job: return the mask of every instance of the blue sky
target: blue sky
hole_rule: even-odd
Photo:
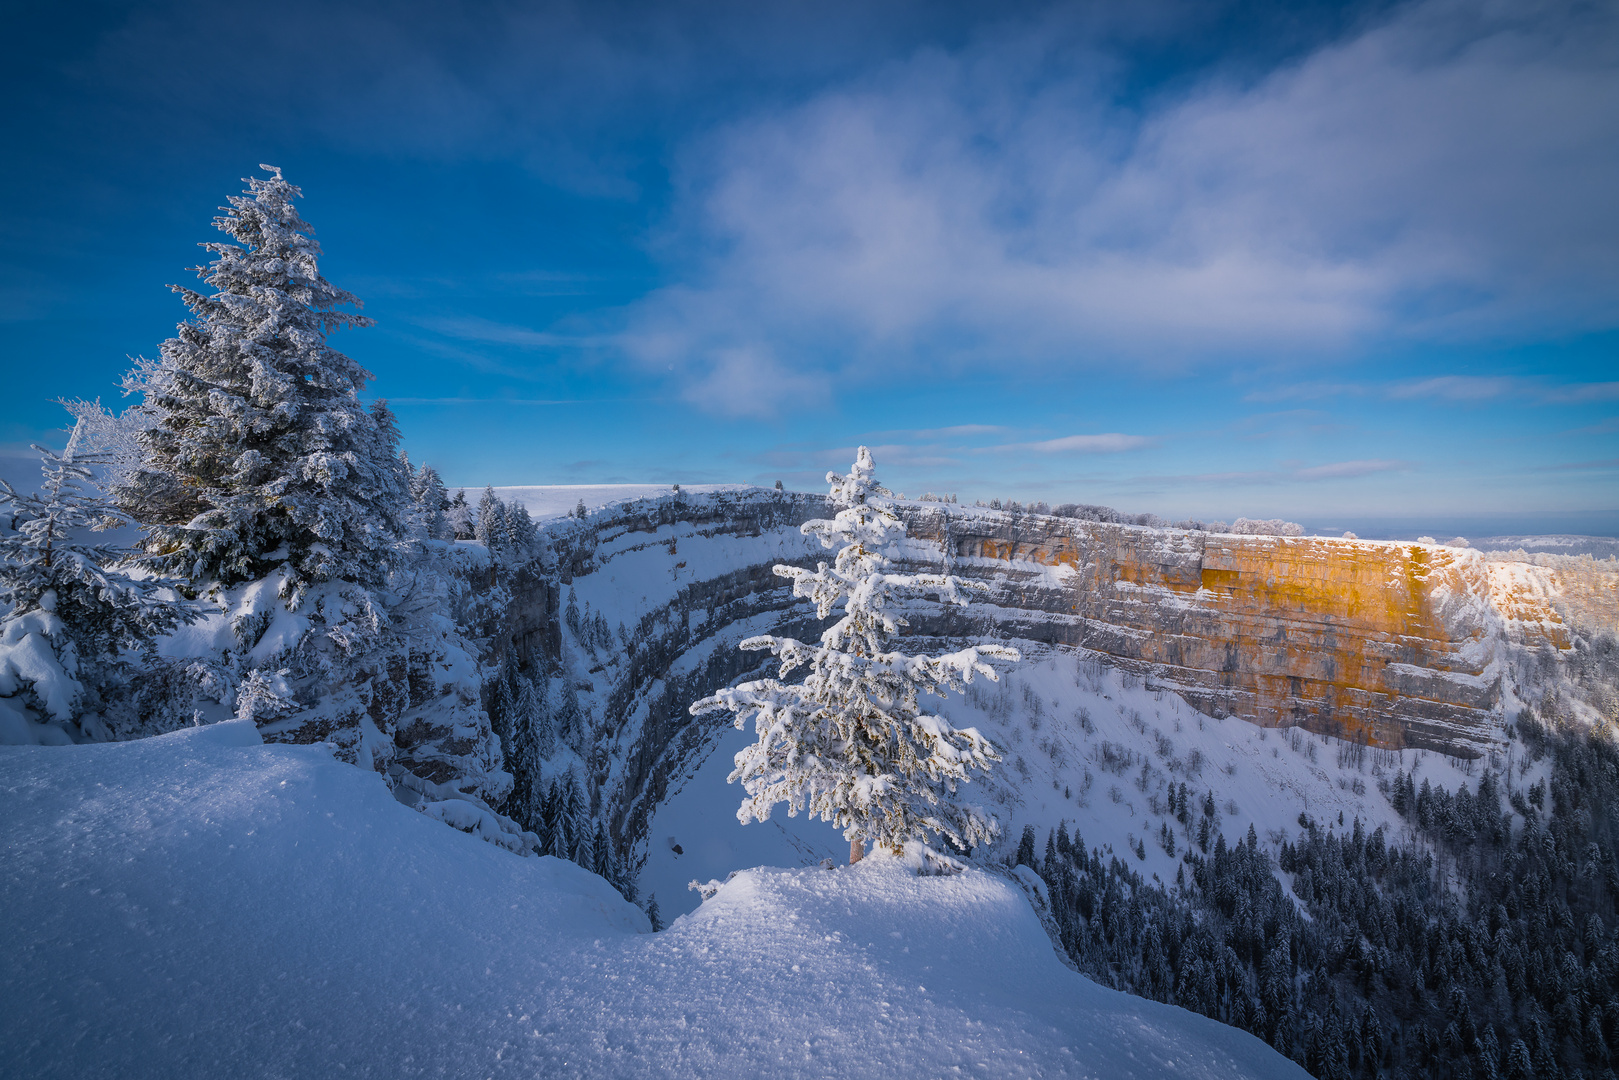
[[[1534,529],[1619,533],[1619,26],[1611,5],[1425,3],[1367,5],[524,4],[10,5],[5,13],[0,238],[1,443],[8,459],[60,427],[57,396],[113,397],[128,355],[153,354],[184,311],[165,285],[188,280],[215,209],[261,161],[283,166],[324,246],[327,277],[361,296],[378,325],[339,338],[395,406],[413,459],[436,462],[452,483],[784,482],[809,489],[865,441],[896,489],[1107,504],[1174,517],[1286,516],[1319,529],[1503,532]]]

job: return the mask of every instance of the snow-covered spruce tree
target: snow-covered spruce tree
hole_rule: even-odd
[[[492,487],[486,487],[478,503],[474,525],[474,538],[485,545],[493,556],[504,554],[508,548],[507,515],[505,504],[495,494]]]
[[[82,738],[108,738],[116,734],[101,712],[132,670],[125,653],[150,647],[156,638],[198,615],[168,588],[176,583],[150,577],[134,577],[120,568],[135,553],[115,545],[86,543],[85,532],[129,523],[128,518],[108,501],[94,480],[95,456],[78,452],[85,425],[80,421],[60,456],[42,446],[44,483],[40,494],[22,493],[0,478],[0,505],[11,519],[0,537],[0,683],[0,696]]]
[[[939,656],[915,656],[892,650],[888,641],[907,625],[905,613],[928,596],[953,605],[967,604],[966,591],[984,587],[946,574],[895,574],[886,552],[906,531],[877,481],[870,451],[863,446],[849,475],[828,474],[833,504],[843,507],[833,519],[806,522],[800,529],[829,548],[842,544],[834,564],[820,563],[814,571],[778,564],[773,572],[792,581],[795,596],[811,599],[824,619],[841,603],[844,614],[814,645],[786,637],[759,636],[740,643],[744,650],[768,650],[781,659],[779,677],[743,683],[692,704],[692,715],[731,711],[740,730],[752,719],[759,741],[736,755],[731,781],[741,783],[749,795],[737,813],[741,821],[766,821],[774,805],[785,801],[791,815],[803,810],[843,829],[855,860],[865,844],[896,851],[931,834],[968,849],[990,839],[998,826],[983,811],[958,799],[958,788],[975,768],[987,770],[1000,755],[974,728],[955,729],[945,718],[923,712],[920,695],[962,691],[975,675],[998,679],[987,659],[1018,661],[1015,649],[986,644]],[[781,679],[802,666],[809,669],[801,684],[789,684]]]
[[[204,692],[206,712],[251,715],[267,742],[328,742],[340,758],[382,773],[426,811],[509,846],[522,846],[521,833],[492,816],[512,787],[484,707],[477,651],[458,608],[464,569],[453,546],[407,528],[413,479],[398,452],[398,430],[384,401],[366,410],[358,395],[372,376],[328,343],[336,329],[370,324],[351,310],[359,302],[319,274],[319,248],[293,204],[301,193],[272,168],[214,220],[229,240],[204,245],[215,259],[198,271],[212,291],[177,288],[192,314],[153,362],[140,362],[125,386],[141,393],[139,439],[144,458],[119,496],[143,528],[147,563],[183,575],[224,626],[211,639],[234,638],[223,686]],[[444,801],[481,802],[477,815],[433,808]],[[424,502],[436,502],[435,481],[424,484]]]
[[[451,504],[446,488],[439,474],[433,466],[424,464],[411,478],[410,490],[416,528],[426,539],[444,539],[453,538],[453,531],[447,523],[446,514]]]
[[[403,480],[396,455],[397,432],[385,407],[368,412],[358,397],[371,375],[326,341],[333,330],[372,322],[346,308],[360,306],[356,297],[331,285],[318,271],[319,247],[292,202],[302,194],[270,166],[270,178],[249,178],[248,187],[213,224],[233,240],[202,244],[216,258],[197,272],[212,292],[174,286],[193,315],[160,348],[162,360],[131,373],[130,387],[144,393],[143,407],[155,422],[140,436],[147,455],[140,488],[118,493],[146,527],[145,547],[154,564],[194,581],[229,585],[260,579],[285,566],[281,588],[300,592],[313,583],[343,578],[367,586],[379,586],[393,563],[402,534]]]
[[[454,495],[446,512],[447,526],[451,534],[450,538],[457,540],[469,540],[474,538],[473,512],[466,500],[465,489],[459,489]]]

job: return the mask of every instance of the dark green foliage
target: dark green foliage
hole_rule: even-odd
[[[1340,833],[1308,819],[1296,842],[1284,842],[1275,864],[1252,832],[1234,846],[1215,832],[1212,855],[1189,849],[1175,887],[1145,881],[1129,864],[1058,829],[1037,868],[1048,885],[1063,947],[1085,972],[1105,984],[1187,1008],[1255,1033],[1320,1077],[1606,1077],[1619,1046],[1619,942],[1614,933],[1619,874],[1614,852],[1619,799],[1619,749],[1604,732],[1550,731],[1530,717],[1520,723],[1520,737],[1535,760],[1550,757],[1551,781],[1508,796],[1529,815],[1515,830],[1503,806],[1502,782],[1491,775],[1453,792],[1399,774],[1390,791],[1411,822],[1417,841],[1399,843],[1354,821]],[[1291,897],[1276,876],[1277,868],[1292,877]],[[1204,836],[1211,817],[1206,815],[1189,834]]]

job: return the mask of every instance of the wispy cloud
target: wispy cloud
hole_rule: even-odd
[[[1522,380],[1504,377],[1443,376],[1411,382],[1399,383],[1386,387],[1383,392],[1388,397],[1396,399],[1421,398],[1436,398],[1455,401],[1475,401],[1496,398],[1509,393],[1522,384]]]
[[[1588,461],[1558,464],[1540,467],[1533,470],[1539,472],[1587,471],[1619,469],[1619,457],[1609,459]]]
[[[996,452],[1027,451],[1046,454],[1069,453],[1116,453],[1156,446],[1159,440],[1150,437],[1112,433],[1105,434],[1075,435],[1041,441],[1003,444],[985,449]]]
[[[546,406],[602,403],[599,399],[586,400],[580,399],[534,399],[487,397],[386,397],[390,405],[478,405]]]
[[[1256,403],[1316,400],[1344,397],[1392,400],[1433,400],[1457,403],[1471,403],[1507,399],[1517,403],[1547,405],[1572,404],[1619,400],[1619,382],[1556,383],[1545,379],[1510,376],[1479,376],[1447,375],[1414,380],[1383,382],[1305,382],[1256,389],[1244,395],[1243,400]]]
[[[503,323],[476,317],[438,317],[417,319],[417,325],[441,335],[461,341],[495,343],[533,349],[575,349],[604,343],[605,339],[599,336],[569,335],[537,330],[525,326]]]
[[[1600,402],[1619,400],[1619,380],[1609,382],[1574,384],[1566,386],[1549,388],[1546,394],[1546,401],[1557,403],[1577,403]]]
[[[885,439],[900,438],[922,441],[961,439],[967,439],[1003,433],[1012,429],[1001,425],[967,424],[931,429],[905,429],[872,433],[872,437]]]
[[[1293,478],[1307,480],[1349,478],[1394,471],[1403,471],[1410,468],[1410,463],[1398,460],[1377,459],[1379,460],[1359,460],[1339,462],[1307,468],[1298,469],[1291,474]]]
[[[1169,475],[1153,475],[1137,477],[1131,482],[1146,485],[1184,486],[1191,485],[1262,486],[1301,482],[1308,483],[1352,479],[1381,473],[1407,471],[1415,468],[1414,463],[1400,460],[1381,459],[1336,462],[1315,466],[1295,466],[1276,469]]]
[[[764,350],[779,371],[817,371],[849,388],[907,374],[924,359],[935,370],[1013,355],[1025,368],[1117,363],[1200,364],[1248,354],[1272,364],[1311,359],[1371,338],[1509,338],[1612,326],[1619,293],[1619,211],[1610,194],[1619,183],[1619,72],[1609,59],[1619,43],[1619,17],[1611,7],[1550,4],[1530,12],[1428,1],[1396,7],[1387,19],[1253,82],[1208,81],[1132,114],[1116,107],[1109,87],[1040,31],[986,36],[958,53],[930,51],[812,96],[802,104],[728,125],[682,156],[672,244],[708,254],[681,267],[681,280],[631,308],[625,346],[635,359],[694,385],[723,381],[737,350]],[[1503,384],[1457,377],[1408,385],[1410,396],[1473,401],[1508,392]],[[786,406],[775,379],[759,379],[762,410]],[[742,395],[702,393],[692,399],[736,411]]]

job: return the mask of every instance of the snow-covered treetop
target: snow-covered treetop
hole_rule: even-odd
[[[180,286],[171,286],[201,318],[222,305],[240,313],[243,322],[315,330],[323,336],[344,326],[371,326],[373,321],[359,314],[336,310],[345,306],[363,306],[356,296],[329,284],[317,269],[321,248],[313,236],[313,228],[301,218],[292,200],[303,197],[303,191],[285,180],[279,166],[259,165],[272,176],[243,178],[249,187],[243,195],[228,197],[229,208],[212,223],[238,243],[209,242],[199,245],[218,256],[208,268],[196,267],[198,274],[219,293],[210,297]],[[345,379],[351,388],[360,389],[371,378],[367,371],[350,361],[307,372],[324,380]]]

